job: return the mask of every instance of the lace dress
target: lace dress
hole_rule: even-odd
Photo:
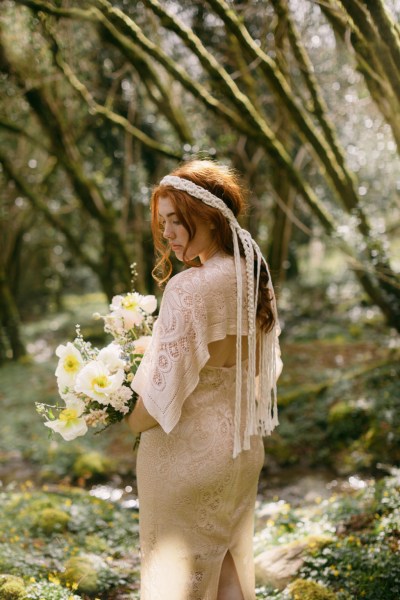
[[[245,600],[254,600],[253,531],[254,508],[258,479],[265,455],[261,436],[251,436],[251,447],[233,458],[235,386],[235,366],[230,368],[205,366],[209,358],[208,344],[236,333],[236,291],[234,262],[230,256],[216,255],[201,267],[189,269],[173,277],[166,286],[151,344],[135,377],[133,388],[140,394],[147,409],[160,424],[142,434],[137,459],[137,475],[140,509],[141,569],[141,600],[216,600],[222,561],[229,550],[233,558]],[[246,363],[243,363],[242,383],[243,397],[246,392]]]

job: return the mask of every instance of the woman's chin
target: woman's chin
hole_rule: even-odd
[[[181,262],[183,262],[183,252],[179,250],[175,250],[177,251],[174,251],[175,257]]]

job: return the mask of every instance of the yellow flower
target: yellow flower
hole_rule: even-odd
[[[72,398],[73,397],[65,400],[66,408],[60,412],[58,419],[51,421],[46,421],[45,425],[61,435],[66,441],[72,440],[79,436],[85,435],[88,429],[84,418],[81,416],[84,410],[85,406],[83,401],[77,398]]]
[[[56,355],[60,358],[55,373],[59,383],[59,388],[62,389],[73,385],[77,374],[81,369],[83,365],[83,359],[79,351],[72,343],[69,342],[65,345],[59,345],[56,350]]]
[[[117,391],[122,385],[124,380],[124,373],[123,369],[118,369],[115,373],[111,373],[105,364],[100,361],[93,360],[88,363],[80,372],[77,377],[75,388],[76,392],[81,393],[105,405],[109,404],[109,397],[112,393]]]

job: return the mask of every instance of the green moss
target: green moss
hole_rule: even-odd
[[[349,401],[338,401],[330,408],[328,416],[328,429],[327,431],[329,439],[336,445],[343,445],[343,443],[347,445],[349,440],[357,440],[367,428],[369,423],[369,415],[364,409],[355,407],[353,403]]]
[[[99,553],[100,552],[105,552],[109,549],[109,545],[106,541],[96,534],[94,534],[85,536],[84,544],[87,551]]]
[[[0,575],[0,600],[17,600],[25,598],[26,590],[22,579],[18,577],[11,575]]]
[[[293,600],[335,600],[337,595],[325,587],[319,584],[312,581],[301,579],[297,579],[291,583],[289,587],[289,590],[292,596]]]
[[[103,477],[107,475],[111,467],[111,461],[98,452],[90,452],[86,454],[83,454],[76,459],[73,465],[73,472],[76,477],[81,477],[88,479]]]
[[[329,423],[336,423],[341,421],[350,417],[353,411],[353,410],[349,402],[340,401],[336,403],[330,408],[328,418]]]
[[[66,512],[56,508],[45,508],[42,512],[38,514],[34,522],[35,526],[41,529],[45,534],[49,535],[56,532],[61,532],[66,530],[71,517]]]
[[[280,466],[284,466],[293,465],[299,462],[300,458],[298,453],[294,451],[293,447],[287,443],[287,439],[286,439],[278,433],[273,437],[267,438],[264,442],[266,449],[267,455],[273,458]]]
[[[310,535],[307,539],[307,546],[309,551],[320,550],[332,543],[333,539],[330,535]]]
[[[369,470],[374,464],[375,458],[373,454],[367,451],[360,440],[356,440],[347,447],[339,451],[335,456],[333,460],[333,464],[336,471],[337,472],[342,475],[347,475],[362,470]]]
[[[89,555],[80,555],[71,558],[67,561],[65,571],[62,576],[63,581],[67,584],[77,584],[80,592],[89,594],[93,594],[97,592],[99,588],[99,572],[102,566],[102,561],[97,556],[87,554]]]

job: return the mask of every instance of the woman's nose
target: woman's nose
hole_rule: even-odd
[[[163,233],[163,237],[166,239],[170,239],[173,237],[173,233],[172,230],[169,225],[165,225]]]

